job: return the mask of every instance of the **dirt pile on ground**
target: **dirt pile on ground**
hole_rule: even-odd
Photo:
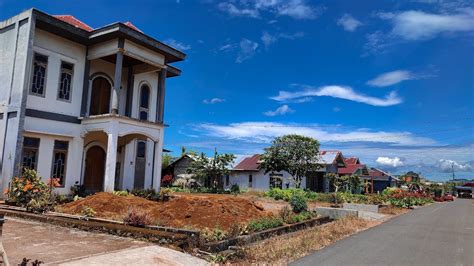
[[[150,214],[157,225],[194,229],[213,228],[218,227],[225,230],[230,228],[233,224],[244,223],[268,215],[261,205],[255,203],[247,199],[236,196],[226,195],[176,195],[166,202],[156,202],[133,196],[117,196],[110,193],[106,193],[102,192],[77,201],[66,204],[60,207],[59,211],[71,214],[81,214],[85,206],[91,207],[96,213],[96,217],[120,220],[124,217],[131,208],[142,210]]]

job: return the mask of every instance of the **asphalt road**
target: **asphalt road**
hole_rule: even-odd
[[[413,211],[395,218],[385,223],[337,242],[321,250],[295,261],[290,265],[418,265],[474,265],[474,200],[464,199],[457,199],[453,202],[445,203],[436,203]]]

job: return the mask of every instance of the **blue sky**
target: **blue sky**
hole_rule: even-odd
[[[323,149],[338,149],[348,156],[359,156],[364,163],[396,173],[413,169],[434,180],[443,180],[451,177],[451,165],[455,168],[457,177],[474,177],[474,5],[469,1],[306,1],[302,0],[152,1],[94,1],[89,6],[80,1],[0,1],[0,19],[4,19],[33,6],[50,14],[71,14],[95,28],[117,21],[130,21],[144,32],[188,53],[186,61],[175,65],[183,70],[182,76],[168,80],[165,119],[170,126],[165,132],[165,147],[179,154],[181,145],[197,151],[211,152],[216,147],[221,152],[229,152],[241,155],[261,152],[275,136],[290,133],[298,133],[315,137],[320,141]]]

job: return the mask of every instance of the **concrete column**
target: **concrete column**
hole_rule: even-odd
[[[119,38],[118,49],[116,56],[115,72],[114,79],[114,87],[112,93],[112,104],[111,108],[112,114],[118,114],[120,91],[122,75],[123,60],[124,44],[124,40]]]
[[[106,161],[105,173],[104,182],[104,191],[108,192],[112,192],[114,189],[115,177],[117,157],[118,133],[118,125],[116,121],[112,121],[108,133],[107,131],[108,139]]]
[[[153,175],[155,176],[152,176],[153,182],[153,187],[157,192],[160,191],[161,185],[161,179],[162,165],[163,135],[163,130],[160,130],[160,136],[159,140],[155,142],[155,148],[154,146],[155,152],[155,159],[153,163]]]
[[[159,73],[158,71],[158,87],[157,100],[156,105],[157,103],[156,110],[156,122],[161,123],[164,121],[164,112],[165,92],[165,84],[167,72],[167,68],[163,68]]]

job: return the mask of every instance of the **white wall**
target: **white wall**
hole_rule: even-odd
[[[248,189],[255,190],[266,191],[270,189],[270,173],[264,173],[264,170],[261,170],[257,172],[243,171],[234,171],[230,173],[229,178],[230,183],[229,186],[225,186],[225,176],[224,179],[224,184],[225,188],[230,188],[234,184],[238,184],[241,189]],[[277,173],[283,175],[283,180],[282,184],[283,188],[286,188],[286,184],[289,183],[291,187],[295,187],[290,174],[284,171]],[[306,188],[306,178],[303,178],[300,188]],[[249,188],[249,175],[253,176],[252,188]]]
[[[36,28],[34,43],[34,51],[43,55],[48,56],[48,62],[46,80],[45,93],[44,97],[28,94],[27,108],[75,116],[79,116],[81,107],[82,97],[85,59],[86,51],[86,47]],[[61,61],[74,64],[74,69],[71,96],[70,102],[57,99],[59,85]],[[27,77],[30,81],[32,77]]]

